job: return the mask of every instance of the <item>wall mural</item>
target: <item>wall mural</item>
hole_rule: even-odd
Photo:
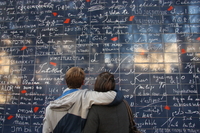
[[[85,84],[83,88],[93,89],[94,82],[98,74],[105,71],[113,73],[117,84],[116,89],[121,90],[125,98],[129,103],[134,113],[137,126],[143,133],[200,133],[200,109],[200,0],[1,0],[0,3],[0,111],[0,132],[5,133],[41,133],[45,108],[50,102],[58,97],[66,87],[64,79],[65,72],[71,67],[76,66],[83,68],[86,73]]]

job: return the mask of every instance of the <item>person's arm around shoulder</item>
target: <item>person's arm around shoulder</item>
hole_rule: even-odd
[[[84,101],[87,101],[87,99],[90,104],[90,106],[94,104],[99,105],[116,105],[122,102],[123,98],[124,98],[121,92],[122,91],[116,90],[112,91],[102,92],[92,91],[88,90],[88,92],[87,90],[84,98]]]

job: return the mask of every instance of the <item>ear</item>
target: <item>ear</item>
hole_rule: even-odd
[[[84,84],[84,80],[82,84],[83,86]]]

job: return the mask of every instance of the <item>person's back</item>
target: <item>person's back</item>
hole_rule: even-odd
[[[63,95],[59,97],[59,98],[55,100],[50,102],[46,109],[44,121],[43,126],[43,133],[81,133],[82,129],[85,124],[86,119],[89,109],[93,104],[104,105],[113,104],[117,104],[121,102],[123,98],[121,94],[114,91],[104,92],[106,93],[91,91],[86,89],[82,90],[81,87],[83,84],[85,78],[85,74],[83,70],[82,69],[77,67],[72,67],[74,68],[69,69],[66,74],[66,81],[68,88],[64,90]]]
[[[127,110],[126,106],[124,102],[122,102],[118,105],[114,106],[107,106],[97,105],[93,105],[89,112],[87,119],[86,124],[84,128],[83,133],[129,133],[129,119]],[[114,75],[111,74],[107,72],[102,72],[97,78],[94,89],[95,91],[104,92],[114,89],[115,87]]]
[[[89,112],[86,124],[83,132],[86,133],[129,133],[129,121],[126,107],[124,103],[123,102],[116,106],[109,106],[93,105]]]

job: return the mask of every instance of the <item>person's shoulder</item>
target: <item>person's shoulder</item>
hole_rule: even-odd
[[[90,90],[86,89],[79,89],[77,92],[77,93],[82,94],[84,94],[90,92]]]
[[[100,113],[103,109],[104,111],[106,106],[104,105],[92,105],[90,109],[91,110],[94,112],[99,112],[100,110]]]
[[[80,89],[78,92],[78,93],[90,95],[95,95],[97,93],[95,91],[88,89]]]
[[[92,105],[91,108],[96,109],[98,109],[106,107],[106,105]]]
[[[78,89],[78,92],[80,92],[91,91],[89,89]]]
[[[106,109],[110,109],[115,107],[119,105],[107,106],[109,105],[92,105],[92,108],[99,110],[104,109],[102,110]]]

